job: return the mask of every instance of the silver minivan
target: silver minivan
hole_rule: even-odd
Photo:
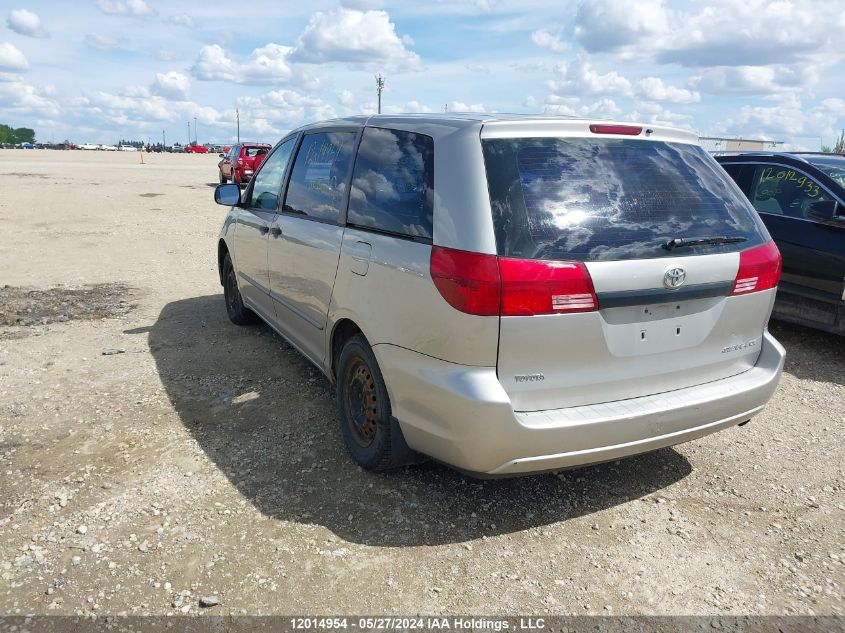
[[[263,319],[336,383],[340,430],[352,457],[364,468],[378,470],[408,463],[424,455],[477,475],[500,476],[559,469],[610,460],[688,441],[746,421],[760,413],[778,385],[785,350],[766,330],[782,265],[779,252],[743,194],[690,133],[661,126],[592,121],[574,118],[444,114],[354,117],[323,122],[296,129],[276,145],[246,189],[220,184],[214,200],[231,207],[219,236],[218,259],[227,312],[236,325]]]

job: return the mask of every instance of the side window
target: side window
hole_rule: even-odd
[[[263,162],[261,168],[255,176],[248,207],[272,211],[277,210],[285,169],[288,163],[295,144],[295,137],[280,145],[274,153]]]
[[[403,131],[378,128],[365,128],[354,168],[347,221],[351,225],[413,237],[432,238],[433,181],[433,139],[427,136]]]
[[[775,165],[758,165],[752,181],[751,201],[758,212],[798,218],[809,218],[807,213],[814,203],[827,201],[831,199],[812,178],[800,171],[787,167]]]
[[[344,201],[355,136],[355,132],[326,132],[305,135],[294,163],[283,209],[286,212],[299,214],[316,219],[334,222],[339,221]]]
[[[236,145],[231,148],[229,153],[228,158],[230,161],[234,161],[237,159],[240,149],[240,145]]]

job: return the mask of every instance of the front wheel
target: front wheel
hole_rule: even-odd
[[[228,253],[224,256],[223,266],[224,298],[228,316],[231,321],[237,325],[247,325],[255,323],[259,320],[256,315],[244,305],[237,283],[236,273]]]
[[[336,394],[342,435],[348,451],[356,462],[364,469],[378,471],[393,468],[414,462],[416,455],[406,444],[399,425],[391,416],[391,407],[384,380],[373,352],[363,335],[358,334],[348,340],[342,349],[337,365],[337,381]]]

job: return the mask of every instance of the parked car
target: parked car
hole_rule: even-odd
[[[839,334],[845,336],[845,155],[813,153],[757,152],[737,152],[717,154],[717,160],[736,182],[757,210],[783,255],[783,275],[774,309],[774,317]]]
[[[188,145],[183,148],[186,153],[205,154],[209,152],[208,148],[201,145]]]
[[[780,271],[780,255],[756,213],[693,134],[669,128],[560,118],[437,115],[353,117],[306,126],[290,133],[272,150],[244,192],[229,183],[216,187],[215,201],[231,206],[218,240],[218,264],[228,318],[238,325],[262,319],[287,339],[335,383],[341,431],[350,455],[364,468],[378,470],[406,463],[422,453],[467,472],[495,476],[552,470],[615,459],[683,442],[747,421],[761,411],[777,387],[785,351],[766,329]]]
[[[118,148],[120,151],[135,152],[139,151],[139,148],[136,147],[131,145],[120,145]]]
[[[100,149],[100,146],[96,144],[88,143],[83,143],[78,146],[78,149],[90,151],[92,151]]]
[[[232,182],[238,184],[244,184],[250,181],[254,173],[272,147],[270,144],[246,143],[232,146],[228,153],[220,153],[219,156],[222,160],[218,163],[220,183]]]

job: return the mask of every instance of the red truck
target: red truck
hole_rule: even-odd
[[[222,160],[218,163],[219,171],[219,183],[225,183],[230,181],[239,185],[248,183],[272,147],[268,144],[248,143],[234,144],[226,154],[219,154]]]
[[[204,146],[192,144],[185,146],[184,151],[187,153],[191,153],[204,154],[209,152],[208,148]]]

